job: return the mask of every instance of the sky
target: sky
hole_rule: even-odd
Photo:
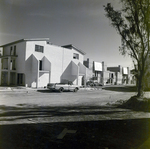
[[[26,38],[49,38],[51,43],[55,45],[61,46],[71,44],[80,49],[86,53],[84,59],[88,58],[94,61],[100,62],[104,61],[107,66],[116,66],[120,65],[124,67],[132,67],[132,63],[131,59],[127,56],[122,56],[119,52],[119,47],[121,44],[121,39],[114,28],[110,25],[110,21],[106,18],[104,9],[103,5],[105,5],[110,2],[116,9],[120,7],[119,0],[0,0],[0,45],[2,45],[18,40]]]

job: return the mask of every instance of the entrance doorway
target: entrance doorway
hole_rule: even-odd
[[[17,85],[24,85],[24,74],[22,73],[18,73],[17,76]]]

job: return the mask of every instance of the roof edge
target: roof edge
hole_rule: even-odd
[[[21,42],[26,41],[49,41],[49,38],[32,38],[30,39],[22,39],[12,42],[11,42],[7,44],[1,45],[0,47],[4,47],[7,46]]]
[[[73,45],[71,44],[62,46],[61,47],[65,48],[70,48],[68,49],[73,48],[77,51],[84,55],[87,54],[85,52],[79,49]]]

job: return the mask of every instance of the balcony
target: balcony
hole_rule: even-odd
[[[9,71],[14,72],[16,72],[16,57],[18,56],[10,55],[5,56],[7,55],[3,56],[0,57],[1,59],[1,71],[5,72]]]

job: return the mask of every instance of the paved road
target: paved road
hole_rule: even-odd
[[[135,94],[134,92],[125,92],[119,91],[119,92],[107,90],[83,90],[76,93],[68,92],[61,93],[55,92],[53,93],[46,90],[23,90],[10,90],[6,92],[0,92],[0,149],[27,149],[34,148],[38,149],[61,148],[84,148],[88,149],[92,148],[113,149],[124,149],[139,148],[145,142],[149,140],[150,131],[149,127],[150,121],[150,113],[144,112],[138,112],[126,109],[119,109],[106,103],[114,103],[120,99],[124,100]]]

